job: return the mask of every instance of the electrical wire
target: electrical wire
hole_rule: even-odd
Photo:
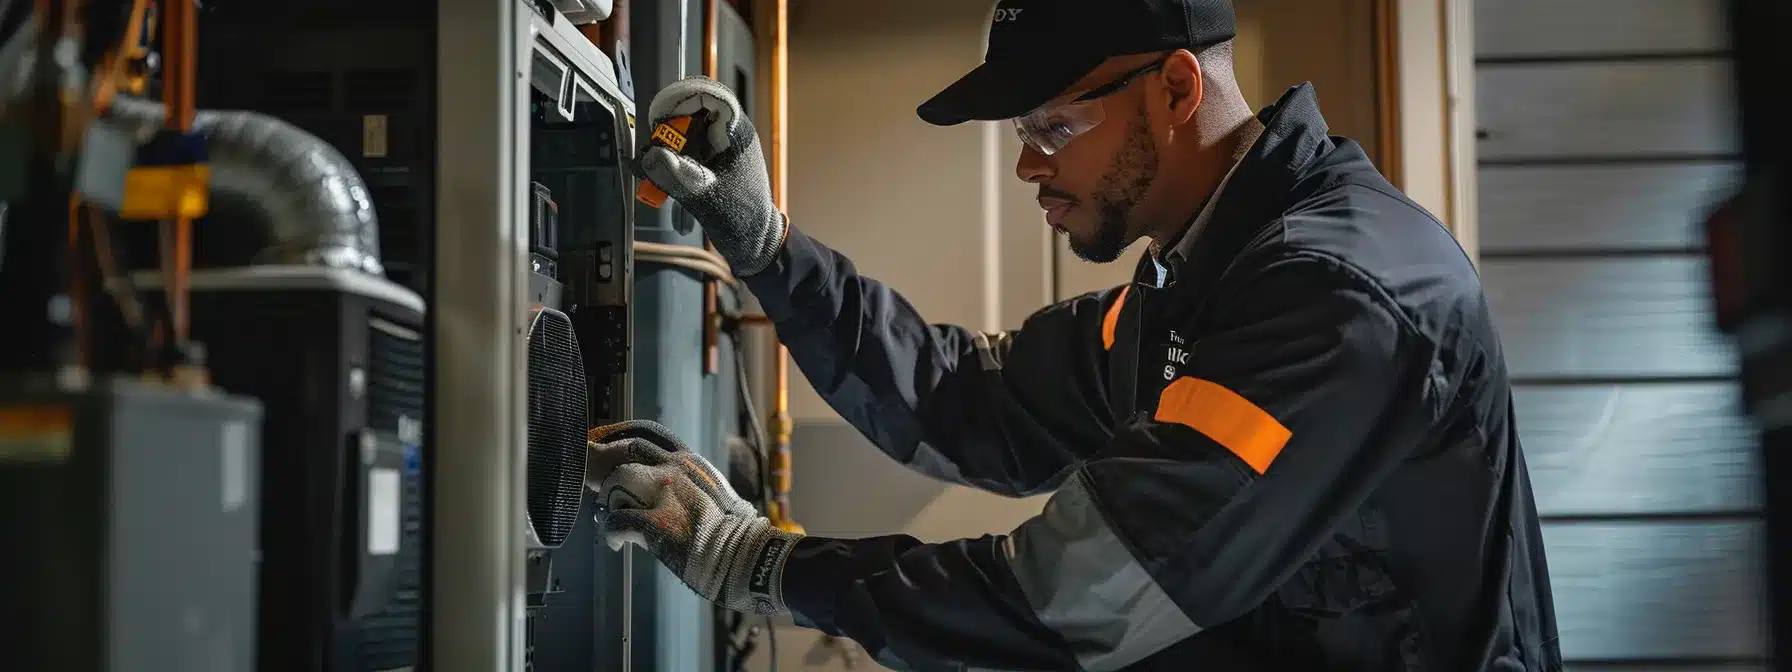
[[[712,262],[725,268],[729,267],[728,262],[716,252],[699,247],[642,241],[634,241],[631,247],[638,253],[646,253],[655,255],[688,257]]]
[[[762,510],[770,493],[771,479],[768,468],[767,441],[763,425],[752,397],[746,366],[742,334],[737,330],[732,334],[735,342],[734,357],[737,369],[737,379],[743,410],[748,419],[749,431],[752,435],[749,439],[756,465],[755,474],[759,480],[760,506]]]
[[[718,254],[708,249],[690,246],[640,241],[635,241],[632,246],[636,259],[679,266],[696,270],[731,285],[737,282],[727,261]],[[690,264],[665,261],[669,259],[676,259],[701,265],[695,266]]]
[[[82,254],[84,238],[81,234],[81,210],[79,196],[71,195],[68,200],[67,213],[67,260],[70,272],[70,298],[77,364],[84,369],[91,366],[90,352],[91,342],[88,291],[88,280]]]
[[[84,366],[92,366],[92,329],[96,305],[91,299],[95,287],[112,301],[122,318],[127,332],[140,339],[139,346],[148,342],[148,336],[145,329],[145,310],[130,276],[121,272],[112,232],[106,221],[106,213],[98,206],[71,198],[70,243],[72,278],[71,295],[77,332],[77,345],[81,350],[81,361]],[[90,282],[88,263],[98,275],[97,282]]]
[[[96,262],[105,288],[117,304],[127,326],[134,332],[141,332],[145,322],[145,311],[130,276],[121,272],[113,243],[112,233],[103,213],[99,207],[91,204],[87,206],[87,223],[91,233]]]
[[[179,274],[176,250],[177,238],[176,226],[174,220],[163,220],[158,225],[158,254],[162,275],[167,281],[163,283],[164,297],[164,313],[169,327],[168,339],[161,344],[166,347],[177,347],[184,342],[184,325],[181,319],[184,315],[178,291],[182,283]],[[164,364],[174,364],[171,356]]]
[[[634,259],[638,262],[677,267],[697,272],[711,278],[733,285],[735,280],[726,269],[701,260],[677,256],[664,256],[649,254],[637,254]]]
[[[632,245],[636,260],[680,267],[693,270],[731,285],[738,281],[733,277],[729,264],[718,254],[703,248],[641,241],[636,241]]]
[[[777,636],[771,619],[768,615],[765,619],[765,624],[767,639],[768,660],[770,671],[775,672],[779,669]]]
[[[768,468],[767,433],[754,401],[746,364],[744,332],[737,326],[729,332],[734,342],[733,352],[736,368],[737,389],[748,425],[749,440],[756,465],[755,471],[759,481],[759,508],[763,511],[770,495],[772,483],[772,477]],[[779,671],[777,640],[777,635],[769,616],[764,621],[770,672]],[[739,622],[733,627],[738,629]]]

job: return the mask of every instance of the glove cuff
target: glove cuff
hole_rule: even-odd
[[[784,571],[788,559],[803,536],[774,528],[767,519],[760,518],[749,523],[744,550],[730,582],[731,594],[722,606],[735,610],[770,616],[784,616],[790,613],[784,598]]]
[[[788,215],[774,210],[774,215],[777,221],[770,227],[771,235],[765,238],[761,246],[743,266],[730,263],[735,276],[742,279],[759,274],[774,265],[782,252],[787,239],[790,225]]]

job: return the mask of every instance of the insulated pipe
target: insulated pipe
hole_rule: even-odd
[[[317,265],[356,270],[374,275],[384,274],[379,251],[378,221],[367,186],[348,160],[327,142],[291,124],[271,116],[249,111],[198,111],[191,127],[205,137],[209,154],[211,198],[215,205],[250,213],[266,238],[252,263]],[[105,114],[104,119],[146,137],[164,125],[166,106],[138,98],[117,95]]]

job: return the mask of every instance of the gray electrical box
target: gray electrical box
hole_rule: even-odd
[[[1,646],[11,672],[249,672],[254,660],[261,406],[255,401],[211,392],[188,392],[128,379],[101,379],[83,391],[65,392],[46,382],[6,381],[0,384],[0,578]]]

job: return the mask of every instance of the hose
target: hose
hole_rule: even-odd
[[[700,273],[711,279],[733,286],[738,283],[727,263],[720,255],[702,248],[668,244],[637,241],[633,243],[635,261],[682,268]]]

